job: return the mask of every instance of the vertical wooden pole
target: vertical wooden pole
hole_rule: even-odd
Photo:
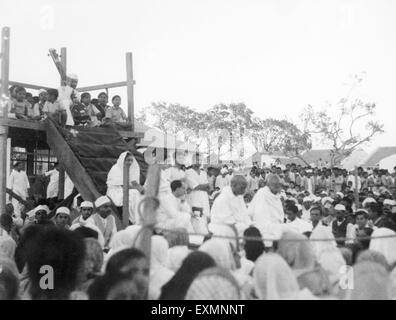
[[[356,210],[359,209],[360,205],[359,204],[359,198],[358,181],[358,171],[357,166],[355,166],[355,170],[354,174],[355,178],[355,188],[354,192],[355,198],[355,204]]]
[[[127,82],[127,86],[128,108],[128,118],[130,121],[132,125],[132,131],[134,131],[134,90],[133,69],[133,62],[132,53],[127,51],[126,56],[126,64]]]
[[[1,80],[0,97],[1,107],[3,108],[2,113],[4,119],[7,120],[8,118],[8,102],[9,94],[8,90],[9,82],[9,61],[10,39],[10,28],[5,26],[2,30],[1,49]],[[8,126],[0,126],[0,214],[5,213],[6,199],[7,168],[7,150]]]
[[[61,57],[60,55],[61,64],[63,68],[66,75],[67,75],[67,49],[64,47],[62,47],[61,50]],[[66,84],[63,82],[67,79],[60,79],[61,86]]]
[[[124,228],[128,227],[129,223],[129,186],[130,182],[129,177],[129,172],[130,168],[124,161],[123,172],[123,203],[122,218],[123,226]]]
[[[59,167],[59,178],[58,195],[58,200],[62,200],[64,199],[64,195],[65,177],[65,170],[61,164]]]
[[[64,198],[65,175],[65,170],[62,164],[60,164],[59,167],[59,175],[58,196],[58,200],[63,200]],[[61,49],[60,61],[61,59],[61,64],[66,75],[67,75],[67,50],[64,46]],[[66,79],[60,79],[61,86],[67,84],[65,83]],[[60,160],[59,158],[58,161]]]

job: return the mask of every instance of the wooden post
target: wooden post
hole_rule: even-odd
[[[123,201],[122,220],[123,226],[124,228],[128,227],[129,223],[129,183],[130,185],[129,174],[130,166],[127,165],[124,160],[123,173]]]
[[[8,90],[9,82],[9,62],[10,40],[10,28],[5,26],[2,30],[1,51],[1,73],[0,104],[3,109],[1,114],[6,121],[8,118],[8,98],[9,94]],[[0,126],[0,214],[5,213],[6,199],[7,168],[7,150],[8,126]]]
[[[360,205],[359,202],[359,198],[358,181],[358,171],[357,166],[355,166],[355,170],[354,174],[355,178],[355,188],[354,192],[355,198],[355,204],[356,210],[359,209]]]
[[[67,75],[67,49],[64,47],[62,47],[61,50],[61,54],[60,58],[62,66],[66,75]],[[64,85],[65,85],[64,81],[61,77],[60,84],[61,82],[61,86]]]
[[[134,131],[134,89],[133,70],[133,66],[132,53],[127,51],[126,56],[126,64],[127,82],[127,86],[128,108],[128,118],[130,121],[132,125],[132,129],[130,130]]]
[[[161,171],[161,167],[155,163],[154,165],[150,165],[147,175],[147,186],[145,190],[145,197],[140,203],[138,207],[138,213],[140,216],[140,221],[143,227],[142,231],[136,240],[136,247],[144,252],[150,267],[151,253],[151,245],[153,232],[153,228],[157,221],[157,212],[160,203],[157,197],[158,195],[160,181]]]
[[[58,195],[58,200],[62,200],[64,199],[64,195],[65,177],[65,169],[62,167],[64,166],[59,165],[59,178]]]

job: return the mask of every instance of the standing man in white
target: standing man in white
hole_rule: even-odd
[[[24,167],[23,162],[16,162],[8,180],[7,188],[12,190],[13,192],[24,200],[26,200],[28,196],[28,192],[30,185],[27,175],[25,171],[23,171]],[[13,203],[15,217],[19,218],[20,217],[23,206],[18,200],[9,196],[9,202]]]

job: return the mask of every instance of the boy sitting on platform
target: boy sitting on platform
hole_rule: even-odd
[[[58,90],[54,89],[49,89],[47,90],[48,96],[48,98],[44,105],[43,109],[43,113],[48,117],[49,117],[55,121],[62,126],[65,125],[67,116],[66,111],[62,107],[59,101],[58,102],[58,97],[59,95]]]
[[[39,97],[32,97],[34,96],[30,93],[26,93],[26,98],[29,103],[30,107],[27,108],[27,115],[29,119],[34,120],[41,120],[41,115],[36,99]]]
[[[81,102],[88,115],[90,119],[90,126],[92,127],[99,126],[101,122],[97,119],[101,118],[101,114],[99,110],[91,103],[91,96],[88,92],[81,94]]]
[[[40,89],[38,93],[38,95],[39,101],[35,103],[35,108],[39,110],[41,119],[44,117],[43,109],[44,109],[45,102],[47,101],[48,95],[47,91],[44,89]]]
[[[106,111],[106,118],[110,118],[113,123],[124,124],[127,122],[127,117],[125,113],[121,107],[120,108],[121,102],[121,97],[117,95],[112,98],[112,100],[113,106],[109,107]]]
[[[26,99],[26,92],[25,88],[17,86],[14,90],[15,95],[14,97],[16,98],[11,98],[11,106],[10,113],[14,113],[17,119],[23,119],[27,120],[28,118],[28,111],[31,107],[29,103]]]
[[[85,95],[84,93],[81,97],[81,103],[76,96],[72,97],[73,104],[71,107],[71,113],[72,113],[75,125],[85,125],[90,121],[90,117],[88,111],[88,109],[83,102],[83,101],[87,99]]]

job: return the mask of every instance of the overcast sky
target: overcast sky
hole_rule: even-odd
[[[325,103],[338,101],[348,89],[345,84],[350,74],[366,72],[364,83],[357,93],[364,100],[376,102],[378,107],[377,117],[385,126],[386,133],[376,139],[375,145],[396,145],[395,109],[396,93],[396,0],[333,0],[329,1],[311,0],[150,0],[134,1],[108,0],[82,1],[0,0],[0,19],[2,26],[11,26],[11,62],[10,73],[12,80],[55,86],[60,82],[56,70],[47,54],[49,48],[68,47],[68,71],[79,74],[81,86],[125,80],[125,52],[132,51],[134,56],[135,102],[137,111],[155,101],[177,102],[203,111],[218,103],[245,102],[258,116],[265,117],[288,118],[297,121],[299,112],[309,103],[319,107]],[[121,94],[125,97],[125,90],[111,90],[110,94]]]

